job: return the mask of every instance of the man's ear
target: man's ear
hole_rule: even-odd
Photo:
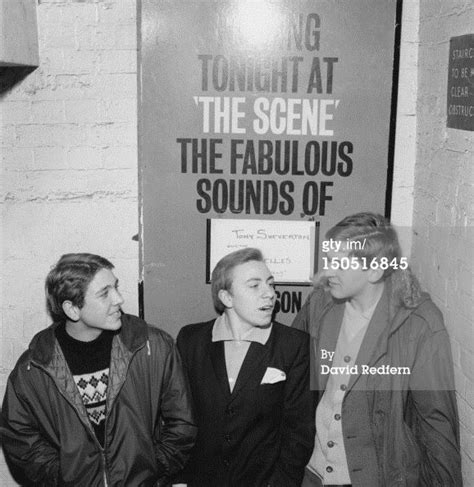
[[[228,290],[222,289],[218,291],[218,296],[221,301],[226,308],[232,308],[232,297]]]
[[[62,303],[62,308],[69,320],[74,321],[74,322],[79,320],[80,318],[80,309],[69,300],[67,300]]]
[[[377,269],[373,269],[371,268],[368,270],[369,274],[369,282],[373,284],[377,283],[378,282],[382,279],[384,272],[385,271],[378,267]]]

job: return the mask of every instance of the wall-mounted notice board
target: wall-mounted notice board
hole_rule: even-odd
[[[398,0],[140,0],[139,92],[139,150],[141,230],[140,234],[141,272],[145,318],[175,335],[184,324],[211,319],[214,315],[209,286],[206,282],[207,226],[208,219],[317,222],[322,238],[329,227],[350,213],[369,210],[384,213],[389,169],[394,51]],[[277,285],[277,320],[289,325],[312,287]]]

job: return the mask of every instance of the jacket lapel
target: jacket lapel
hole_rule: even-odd
[[[319,337],[319,340],[314,344],[315,348],[314,352],[317,366],[318,390],[325,390],[329,375],[330,374],[321,374],[321,365],[332,366],[332,362],[328,358],[324,359],[322,357],[322,350],[331,352],[335,352],[338,338],[344,314],[344,303],[337,303],[326,313]]]
[[[230,398],[231,393],[229,385],[225,359],[224,341],[219,341],[215,342],[210,342],[210,355],[211,361],[216,378],[220,388],[222,392],[226,397],[226,398]]]
[[[106,406],[107,415],[111,410],[113,405],[126,379],[129,364],[134,354],[122,341],[119,334],[114,337],[112,342],[111,357],[109,371],[109,378],[107,387]]]
[[[58,388],[67,401],[74,407],[84,425],[92,432],[92,427],[87,414],[82,398],[71,373],[61,348],[57,340],[53,343],[52,355],[49,364],[40,364],[54,380]]]
[[[240,391],[252,377],[258,376],[259,378],[263,377],[266,367],[268,353],[270,348],[269,343],[272,337],[270,337],[266,344],[262,345],[256,342],[251,343],[239,372],[232,394],[232,400],[236,397]]]
[[[370,365],[373,360],[373,356],[381,337],[387,331],[389,323],[388,304],[388,298],[387,289],[385,288],[370,321],[360,348],[356,361],[358,368],[359,374],[351,376],[348,386],[348,390],[350,390],[361,376],[361,365]]]

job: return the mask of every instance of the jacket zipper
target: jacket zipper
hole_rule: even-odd
[[[106,457],[105,452],[107,448],[107,421],[110,414],[112,408],[115,404],[118,397],[125,382],[125,379],[121,384],[116,394],[112,404],[109,409],[108,405],[109,401],[108,400],[109,396],[107,394],[106,403],[106,415],[104,425],[104,447],[101,452],[103,461],[104,471],[104,486],[108,487],[107,474]],[[131,356],[129,361],[128,361],[125,373],[125,377],[127,377],[129,371],[130,365],[135,356],[145,345],[142,346],[134,351]],[[149,346],[148,339],[147,340],[148,352],[150,352]],[[150,355],[150,353],[147,354]]]
[[[103,474],[104,486],[107,487],[108,487],[107,474],[106,467],[106,463],[105,452],[102,452],[102,457],[104,469]]]

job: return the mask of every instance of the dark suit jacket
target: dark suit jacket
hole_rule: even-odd
[[[304,469],[312,453],[315,433],[314,408],[313,396],[309,388],[309,337],[306,333],[275,323],[266,345],[251,343],[232,393],[229,388],[225,361],[224,342],[212,342],[212,329],[215,319],[208,322],[185,326],[178,335],[177,342],[190,383],[195,407],[198,435],[189,463],[179,480],[187,482],[189,486],[224,487],[257,487],[264,486],[287,487],[300,487]],[[268,366],[285,372],[286,380],[270,384],[260,384]]]

